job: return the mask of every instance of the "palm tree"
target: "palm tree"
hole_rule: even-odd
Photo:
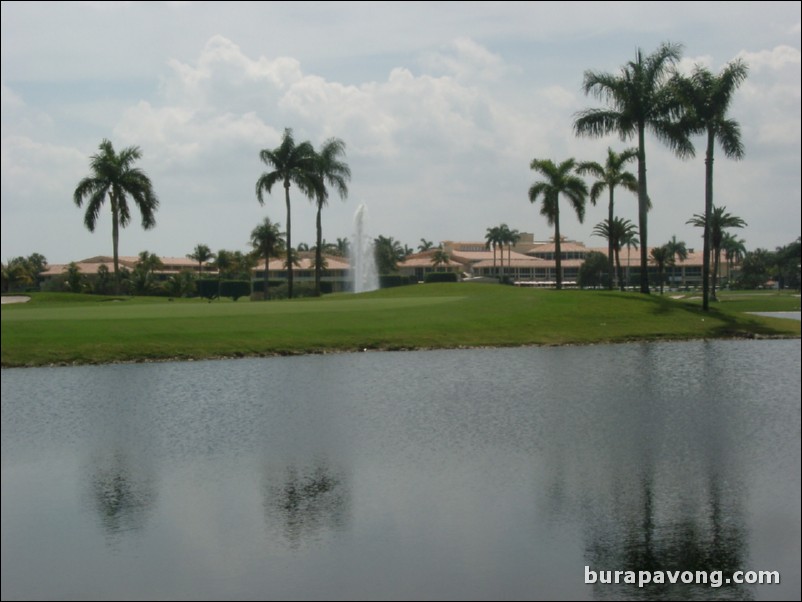
[[[349,253],[350,245],[350,239],[338,237],[335,245],[336,249],[335,254],[341,257],[347,257]]]
[[[623,245],[628,241],[636,240],[637,234],[637,228],[630,220],[621,218],[614,218],[612,221],[606,220],[597,224],[594,228],[593,233],[608,240],[608,247],[612,246],[615,257],[618,284],[622,292],[625,288],[620,258],[620,251]],[[610,274],[610,281],[614,280],[612,271]]]
[[[297,145],[290,128],[286,128],[280,145],[274,149],[264,149],[260,151],[260,159],[273,170],[264,172],[256,182],[256,195],[260,204],[264,204],[263,192],[271,193],[273,186],[279,183],[284,186],[287,218],[286,241],[287,258],[291,256],[291,211],[289,189],[293,183],[309,198],[325,194],[323,182],[318,175],[318,156],[313,147],[307,140]],[[293,297],[293,276],[292,261],[288,267],[288,299]]]
[[[668,248],[672,258],[671,262],[672,270],[672,281],[676,282],[675,272],[677,259],[683,263],[688,257],[688,251],[684,241],[678,241],[675,234],[671,239],[666,245]]]
[[[214,254],[208,246],[204,244],[198,244],[196,246],[191,254],[187,254],[187,258],[197,261],[199,265],[198,272],[198,278],[202,278],[202,265],[207,262],[215,258]]]
[[[511,247],[519,241],[521,237],[519,231],[516,229],[510,229],[506,223],[502,223],[499,227],[499,236],[501,248],[502,262],[503,265],[503,245],[507,245],[508,257],[507,269],[509,270],[511,266]]]
[[[251,233],[250,243],[255,252],[265,259],[264,284],[264,300],[268,301],[269,285],[269,261],[271,256],[278,257],[281,248],[285,243],[283,235],[280,231],[280,225],[271,221],[267,216],[263,222],[253,229]]]
[[[733,263],[742,261],[746,254],[745,240],[736,238],[735,236],[725,231],[722,240],[721,248],[723,249],[728,266],[728,283],[732,282]]]
[[[689,220],[686,223],[705,229],[709,234],[710,242],[714,256],[714,264],[710,297],[713,301],[717,301],[716,294],[716,282],[720,261],[720,257],[724,234],[724,230],[728,228],[741,228],[747,225],[743,219],[737,216],[727,213],[725,206],[719,207],[714,206],[709,219],[705,219],[705,215],[696,214]]]
[[[439,248],[433,253],[431,261],[434,267],[438,267],[442,265],[446,266],[449,264],[450,258],[449,254],[442,248]]]
[[[317,174],[324,184],[316,195],[317,212],[316,219],[317,241],[315,252],[315,289],[317,296],[321,294],[320,288],[321,272],[323,266],[322,255],[322,229],[321,216],[322,208],[327,204],[328,194],[325,185],[334,187],[343,201],[347,197],[348,193],[347,183],[351,177],[350,167],[340,158],[345,156],[345,143],[337,138],[330,138],[324,142],[317,159]]]
[[[420,238],[421,243],[418,247],[418,251],[420,252],[424,252],[433,248],[435,244],[431,241],[426,240],[425,238]]]
[[[671,118],[678,113],[678,102],[666,84],[669,68],[681,57],[681,45],[665,42],[651,55],[644,57],[641,49],[637,50],[636,59],[627,63],[622,69],[620,75],[590,71],[585,71],[583,85],[584,92],[606,101],[612,106],[608,109],[588,109],[578,113],[574,123],[575,134],[598,137],[616,132],[624,141],[637,136],[638,144],[638,205],[641,259],[640,290],[645,294],[649,294],[647,243],[647,213],[650,206],[646,175],[645,132],[647,128],[679,156],[693,156],[694,151],[686,132]]]
[[[103,204],[108,196],[111,206],[112,222],[113,257],[115,281],[115,293],[119,294],[120,283],[118,253],[120,227],[125,227],[130,223],[131,215],[127,199],[129,194],[141,213],[143,229],[149,229],[155,226],[155,212],[160,204],[149,177],[140,169],[133,167],[133,163],[143,156],[138,146],[126,147],[117,155],[110,140],[104,139],[99,146],[99,152],[90,157],[91,175],[82,179],[74,191],[73,200],[79,208],[87,199],[87,205],[84,220],[85,225],[89,231],[93,232]]]
[[[608,223],[612,224],[614,220],[614,191],[617,186],[621,186],[627,190],[637,193],[638,187],[637,178],[630,172],[624,170],[624,165],[637,157],[637,149],[631,148],[626,150],[619,154],[608,146],[608,154],[604,166],[596,162],[581,162],[577,168],[577,172],[582,175],[590,175],[598,179],[592,185],[590,191],[590,201],[594,206],[606,188],[609,196],[608,207]],[[608,257],[609,273],[613,275],[613,257],[614,251],[612,239],[608,238]],[[613,278],[611,276],[608,288],[613,289]]]
[[[664,291],[664,277],[665,267],[672,264],[673,260],[673,256],[667,244],[662,246],[652,248],[651,253],[651,257],[658,269],[658,277],[660,285],[660,294],[662,295]]]
[[[380,235],[374,241],[374,252],[376,260],[377,269],[380,274],[389,274],[397,271],[397,265],[405,256],[405,252],[401,244],[392,237],[387,237]]]
[[[737,160],[743,158],[744,153],[739,124],[726,116],[735,91],[746,78],[748,71],[747,65],[739,59],[727,65],[717,77],[704,67],[696,66],[690,78],[678,75],[673,78],[672,83],[685,108],[683,123],[689,133],[696,134],[706,134],[705,173],[705,216],[712,216],[713,206],[713,168],[715,141],[719,143],[727,157]],[[706,219],[704,224],[703,243],[703,308],[706,312],[709,308],[710,254],[712,234],[710,220]]]
[[[542,196],[541,214],[547,218],[549,225],[553,225],[555,230],[556,286],[559,291],[562,287],[561,248],[559,213],[559,195],[563,194],[568,198],[580,222],[583,222],[588,189],[583,180],[574,174],[576,163],[575,159],[570,158],[557,165],[549,159],[543,160],[533,159],[529,167],[544,176],[546,181],[536,182],[529,189],[529,199],[533,204]]]
[[[621,244],[627,248],[627,265],[625,281],[621,288],[622,292],[626,287],[630,286],[630,253],[631,249],[639,249],[639,236],[637,230],[633,225],[632,231],[626,232],[622,238]]]
[[[486,229],[485,242],[486,240],[485,248],[488,249],[492,247],[493,253],[493,268],[495,273],[498,278],[499,274],[496,268],[496,248],[501,246],[501,231],[499,227],[491,227]],[[502,266],[503,264],[503,255],[502,257]]]

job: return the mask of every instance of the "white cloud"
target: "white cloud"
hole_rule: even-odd
[[[764,50],[756,52],[741,51],[738,55],[738,58],[742,58],[749,66],[753,70],[757,72],[765,69],[778,70],[794,66],[798,69],[801,61],[800,56],[800,50],[787,45],[782,45],[769,50]]]

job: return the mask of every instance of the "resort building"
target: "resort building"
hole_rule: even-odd
[[[522,233],[517,244],[494,250],[486,247],[485,241],[443,241],[440,249],[433,249],[410,255],[398,263],[398,273],[421,282],[432,272],[454,272],[463,280],[493,280],[504,278],[519,286],[551,287],[556,283],[556,250],[554,241],[536,241],[532,233]],[[686,259],[666,268],[663,281],[667,287],[680,289],[700,287],[702,280],[702,252],[691,248]],[[581,242],[563,239],[561,243],[561,260],[563,286],[576,286],[580,268],[591,251],[607,255],[607,247],[587,247]],[[324,254],[322,280],[324,292],[339,292],[350,289],[350,265],[347,258]],[[167,280],[170,276],[186,271],[199,275],[199,263],[187,258],[161,257],[163,266],[153,272],[157,280]],[[625,249],[619,254],[626,286],[637,286],[640,278],[640,253],[638,249]],[[315,283],[314,252],[300,252],[294,268],[294,283]],[[113,272],[113,261],[111,256],[97,256],[75,262],[82,275],[96,278],[102,265]],[[267,275],[272,285],[288,279],[284,259],[271,258]],[[42,287],[47,288],[49,282],[57,278],[63,279],[68,266],[63,264],[51,265],[40,277]],[[719,283],[724,283],[737,274],[738,264],[730,265],[723,257],[719,270]],[[123,256],[118,259],[121,267],[133,272],[140,259],[135,256]],[[252,281],[263,281],[265,271],[263,258],[251,269]],[[217,272],[213,262],[200,266],[200,274],[204,277],[216,278]],[[658,286],[657,266],[650,262],[650,282]],[[443,250],[448,256],[448,261],[435,264],[437,252]]]

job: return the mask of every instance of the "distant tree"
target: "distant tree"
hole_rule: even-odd
[[[99,147],[99,152],[91,157],[91,175],[82,179],[74,191],[73,200],[80,208],[86,199],[87,204],[84,220],[85,225],[89,231],[93,232],[103,204],[108,196],[111,206],[112,218],[113,257],[115,281],[115,292],[119,294],[120,281],[118,256],[119,228],[128,226],[131,218],[127,197],[131,197],[141,213],[143,229],[149,229],[155,226],[155,213],[159,205],[151,180],[141,169],[133,167],[133,163],[140,158],[142,154],[138,146],[125,147],[119,154],[115,152],[111,142],[104,138]]]
[[[613,223],[615,217],[614,210],[614,189],[619,186],[637,194],[638,187],[637,178],[631,173],[624,169],[626,164],[637,158],[637,149],[631,148],[617,154],[612,148],[608,147],[608,155],[604,165],[594,162],[581,162],[577,167],[577,172],[581,175],[589,175],[596,178],[590,189],[590,201],[594,206],[606,188],[608,192],[608,223]],[[608,239],[608,272],[613,275],[613,258],[615,250],[612,239]],[[614,285],[611,277],[609,284],[610,288]]]
[[[776,273],[776,269],[777,259],[775,253],[765,249],[758,248],[753,251],[746,253],[742,263],[738,283],[740,287],[750,289],[762,288]]]
[[[425,238],[420,238],[421,243],[418,247],[418,251],[420,252],[424,252],[433,248],[435,244],[431,241],[426,240]]]
[[[496,249],[501,248],[502,242],[502,234],[499,226],[487,228],[485,239],[485,248],[488,249],[492,248],[493,252],[493,268],[497,278],[500,278],[500,275],[496,268]],[[503,264],[503,254],[502,256],[502,266]]]
[[[202,277],[202,265],[214,259],[215,255],[207,245],[203,244],[197,244],[192,253],[187,255],[188,258],[198,262],[198,278]]]
[[[398,262],[402,260],[405,256],[405,251],[399,242],[390,237],[386,237],[379,235],[374,241],[374,252],[379,274],[389,274],[397,272],[398,268]]]
[[[611,107],[588,109],[578,113],[574,123],[575,134],[599,137],[615,133],[623,140],[638,138],[638,205],[641,260],[640,281],[640,292],[649,295],[647,244],[648,212],[651,203],[647,189],[645,141],[645,133],[648,129],[680,156],[693,156],[694,150],[686,131],[678,127],[672,116],[678,112],[679,100],[667,84],[670,69],[681,57],[681,44],[663,43],[652,55],[644,56],[641,49],[637,50],[635,59],[622,67],[620,75],[591,71],[584,72],[583,91],[607,102]]]
[[[350,247],[350,240],[347,238],[338,238],[335,246],[336,248],[335,254],[341,257],[347,257],[349,253]]]
[[[579,269],[578,276],[578,285],[582,288],[597,288],[605,286],[610,277],[608,261],[604,254],[594,251],[585,254],[585,259]]]
[[[703,228],[709,235],[711,248],[714,255],[714,264],[710,297],[713,301],[717,301],[716,292],[716,285],[720,261],[722,243],[725,229],[732,228],[741,228],[747,225],[743,219],[726,212],[726,207],[714,207],[708,219],[704,215],[696,214],[689,220],[686,223]]]
[[[63,269],[66,273],[66,285],[71,292],[79,293],[83,292],[83,288],[85,280],[84,276],[81,272],[80,266],[78,266],[76,262],[71,262]]]
[[[562,194],[567,197],[580,222],[584,220],[585,205],[588,193],[587,187],[580,177],[574,174],[576,162],[572,157],[556,165],[553,161],[533,159],[529,167],[545,177],[545,181],[536,182],[529,188],[529,200],[533,203],[542,198],[541,213],[554,228],[556,268],[556,286],[559,291],[562,287],[561,248],[561,242],[559,212],[559,195]]]
[[[776,271],[778,278],[778,283],[780,288],[786,288],[800,289],[800,265],[802,261],[801,255],[802,239],[798,238],[793,242],[778,248],[774,254],[775,258]]]
[[[622,291],[625,290],[623,273],[620,258],[620,249],[629,241],[631,245],[633,240],[637,245],[637,227],[629,220],[618,217],[611,221],[605,220],[596,225],[593,230],[593,234],[607,239],[613,249],[617,271],[617,277],[618,283]],[[613,278],[613,273],[609,272],[611,281]]]
[[[165,283],[165,291],[172,297],[188,297],[192,295],[195,290],[195,283],[196,279],[192,271],[188,270],[183,270],[178,273],[171,275]]]
[[[108,294],[113,288],[113,279],[107,264],[101,264],[98,268],[94,288],[94,292],[98,294]]]
[[[434,251],[431,261],[435,268],[442,266],[447,266],[450,261],[450,257],[448,253],[441,248]]]
[[[742,261],[746,253],[745,241],[736,237],[728,232],[724,232],[721,247],[724,252],[725,259],[728,266],[728,282],[731,284],[733,280],[732,276],[734,263]]]
[[[345,155],[345,143],[338,138],[330,138],[324,142],[317,156],[317,175],[322,181],[322,185],[317,192],[316,197],[317,212],[316,217],[316,243],[314,264],[315,268],[315,292],[318,297],[321,293],[321,272],[323,268],[322,252],[323,254],[321,213],[323,206],[327,205],[328,193],[327,187],[334,187],[341,199],[346,199],[348,195],[348,189],[347,185],[351,177],[351,171],[344,159]]]
[[[260,204],[264,204],[263,193],[270,193],[276,184],[280,183],[285,188],[286,218],[286,256],[290,259],[292,250],[291,237],[290,187],[293,182],[306,197],[313,198],[323,192],[323,182],[318,175],[318,156],[310,142],[306,141],[296,145],[291,129],[286,128],[280,145],[274,149],[263,149],[260,153],[260,158],[272,171],[264,172],[256,182],[256,195]],[[293,297],[293,265],[291,260],[288,266],[288,299]]]
[[[10,260],[2,266],[2,288],[3,292],[31,285],[35,280],[30,266],[24,257],[17,257]]]
[[[712,297],[709,297],[710,252],[715,246],[712,239],[713,233],[710,221],[713,215],[713,168],[715,141],[719,143],[727,157],[739,160],[744,156],[739,124],[727,115],[735,91],[746,78],[748,71],[747,65],[739,59],[728,64],[718,76],[712,74],[706,67],[696,66],[691,76],[687,77],[677,74],[671,79],[675,95],[683,102],[685,113],[682,124],[688,134],[706,134],[705,175],[705,207],[703,215],[703,311],[709,310],[709,298],[715,299],[715,272],[713,278]]]
[[[280,232],[280,225],[271,221],[267,216],[262,223],[255,228],[251,233],[251,246],[265,262],[264,281],[264,299],[266,302],[269,298],[269,278],[268,274],[270,256],[279,257],[281,250],[285,243],[282,232]]]
[[[667,244],[662,246],[652,248],[650,255],[658,270],[658,276],[660,287],[660,294],[662,295],[664,291],[665,272],[665,268],[673,264],[673,256]]]
[[[671,255],[672,281],[676,282],[675,270],[677,260],[684,262],[688,257],[688,251],[684,241],[678,241],[675,235],[673,235],[671,240],[667,244],[667,246]]]

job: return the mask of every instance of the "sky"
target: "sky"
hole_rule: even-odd
[[[541,177],[529,168],[532,159],[604,161],[608,146],[619,152],[635,143],[611,136],[598,139],[576,138],[571,127],[577,111],[604,105],[581,90],[585,70],[615,73],[641,49],[650,54],[665,40],[684,45],[679,70],[688,73],[697,63],[717,72],[736,57],[746,61],[750,74],[735,94],[729,115],[741,124],[746,157],[734,162],[716,148],[714,201],[749,224],[738,233],[749,249],[778,247],[801,236],[800,2],[451,2],[2,2],[2,129],[1,260],[39,252],[52,264],[111,254],[111,223],[108,203],[93,234],[87,230],[72,197],[102,139],[109,139],[117,150],[136,144],[143,153],[137,165],[149,175],[160,201],[154,230],[143,231],[136,209],[131,224],[120,233],[120,255],[135,255],[144,250],[164,256],[183,257],[201,243],[216,249],[247,250],[251,230],[265,218],[286,224],[283,189],[278,187],[259,205],[254,183],[269,168],[259,160],[259,150],[278,146],[285,127],[317,147],[332,135],[344,140],[352,176],[346,201],[333,194],[323,214],[323,236],[328,241],[351,236],[356,207],[367,206],[369,234],[390,236],[413,249],[426,240],[483,240],[487,229],[502,223],[546,241],[554,232],[528,198],[528,188]],[[697,157],[679,160],[653,136],[646,136],[649,193],[654,206],[649,218],[649,244],[662,244],[675,235],[691,248],[701,248],[701,231],[685,222],[704,209],[704,139],[694,139]],[[606,198],[588,208],[582,225],[564,203],[560,232],[589,246],[604,247],[606,242],[592,234],[593,226],[606,218]],[[315,244],[315,211],[310,201],[292,187],[292,241]],[[616,213],[637,223],[637,201],[632,193],[617,191]]]

